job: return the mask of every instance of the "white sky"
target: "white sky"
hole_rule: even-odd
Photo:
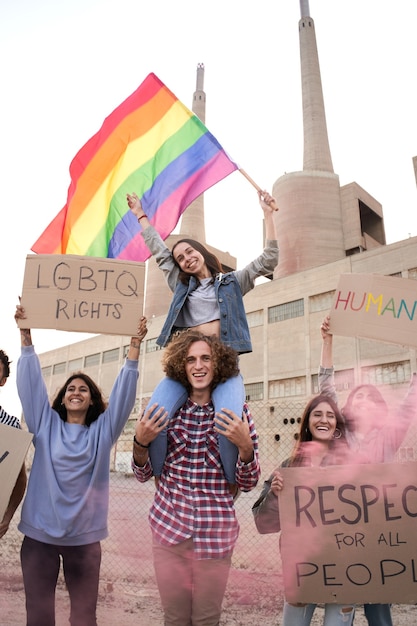
[[[299,0],[151,0],[0,0],[0,55],[1,61],[0,150],[2,214],[0,249],[2,273],[1,344],[15,363],[20,352],[20,341],[13,317],[22,285],[25,260],[32,244],[66,201],[70,162],[82,145],[98,130],[106,116],[135,90],[149,72],[153,72],[191,109],[198,62],[205,63],[206,125],[235,160],[261,186],[270,190],[275,180],[286,172],[301,170],[303,156],[298,22],[300,18]],[[343,185],[354,180],[382,203],[388,244],[417,234],[417,192],[411,157],[417,155],[416,118],[417,1],[413,0],[348,0],[310,0],[310,11],[315,23],[333,167]],[[261,251],[261,215],[255,191],[238,171],[205,194],[207,242],[236,256],[240,267]],[[86,335],[34,329],[33,337],[38,353],[81,339]],[[13,376],[1,392],[0,403],[9,411],[19,412]]]

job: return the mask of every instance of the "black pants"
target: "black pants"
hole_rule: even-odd
[[[100,542],[78,546],[61,546],[48,544],[37,541],[25,536],[21,548],[21,562],[26,598],[27,626],[55,626],[55,592],[62,557],[64,577],[69,594],[71,607],[70,622],[72,626],[97,626],[96,614],[101,556],[101,547]]]

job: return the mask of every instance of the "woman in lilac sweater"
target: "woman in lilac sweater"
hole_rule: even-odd
[[[127,359],[114,384],[107,406],[98,387],[86,374],[79,372],[70,376],[60,390],[51,406],[43,379],[40,364],[32,343],[30,329],[21,329],[21,354],[17,366],[17,386],[28,430],[32,433],[35,450],[27,491],[18,528],[25,535],[21,549],[21,561],[26,598],[27,626],[53,626],[55,622],[55,590],[62,557],[64,574],[71,602],[70,623],[74,626],[96,626],[96,611],[101,553],[100,541],[108,535],[107,525],[109,492],[110,452],[122,431],[135,403],[138,374],[138,361],[140,345],[147,331],[145,318],[141,318],[138,328],[138,335],[131,338]],[[16,321],[25,319],[24,308],[18,305],[15,314]]]

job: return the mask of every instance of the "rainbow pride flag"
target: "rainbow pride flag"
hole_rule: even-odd
[[[197,116],[180,102],[181,101],[151,72],[136,90],[106,118],[101,128],[79,151],[70,165],[71,183],[68,190],[67,203],[45,230],[32,247],[33,252],[41,254],[70,254],[140,261],[144,261],[151,255],[140,234],[141,227],[127,205],[126,194],[134,192],[141,198],[143,209],[164,240],[172,232],[186,208],[195,198],[238,168]]]

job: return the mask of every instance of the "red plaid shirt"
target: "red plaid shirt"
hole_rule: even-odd
[[[214,409],[211,402],[201,407],[189,399],[171,421],[168,427],[168,451],[159,486],[149,513],[149,519],[154,538],[159,543],[163,545],[177,544],[189,538],[193,538],[195,554],[200,559],[225,557],[233,551],[239,532],[239,526],[228,484],[225,478],[220,459],[217,435],[214,430]],[[250,433],[254,447],[254,460],[247,464],[238,459],[236,467],[236,483],[240,490],[249,491],[255,487],[260,476],[260,470],[258,458],[258,441],[253,420],[246,403],[243,410],[249,421]],[[142,467],[138,467],[132,460],[132,468],[137,479],[141,482],[145,482],[153,476],[150,460]]]

